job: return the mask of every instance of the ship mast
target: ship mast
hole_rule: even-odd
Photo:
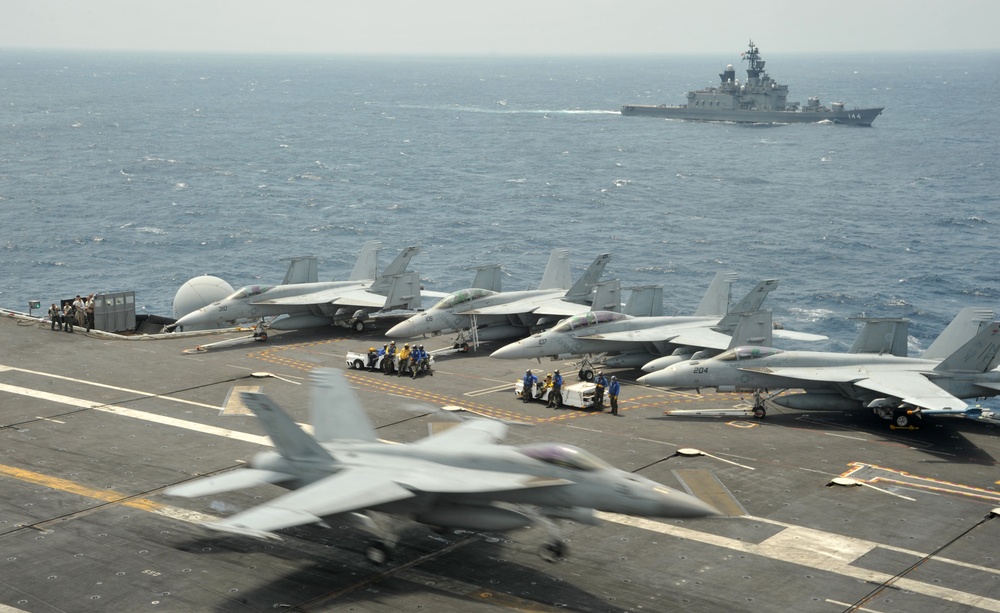
[[[758,83],[760,75],[764,72],[765,61],[761,59],[758,48],[756,47],[751,39],[749,43],[748,51],[743,54],[743,60],[748,61],[747,74],[749,83],[755,85]]]

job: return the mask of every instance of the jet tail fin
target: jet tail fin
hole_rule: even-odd
[[[355,440],[372,442],[376,440],[375,432],[371,422],[350,386],[342,371],[335,369],[316,369],[310,373],[312,422],[314,427],[314,437],[321,442],[329,442],[337,440]]]
[[[471,288],[485,289],[497,292],[501,292],[502,278],[502,267],[498,264],[487,265],[475,267],[476,273]]]
[[[866,320],[866,324],[850,349],[848,353],[863,354],[887,354],[906,358],[908,351],[907,344],[909,319],[891,318],[874,318]]]
[[[979,373],[989,371],[1000,365],[1000,321],[993,321],[984,327],[970,340],[942,361],[934,370],[938,371]]]
[[[542,278],[539,288],[540,290],[551,289],[567,289],[572,285],[569,261],[569,253],[567,249],[561,248],[557,248],[552,251]]]
[[[382,273],[375,280],[372,284],[370,290],[381,295],[386,295],[390,288],[394,276],[404,273],[410,261],[419,251],[419,246],[410,246],[403,249]]]
[[[663,286],[659,285],[651,285],[632,288],[632,292],[629,297],[622,311],[625,314],[640,317],[654,317],[663,315]]]
[[[714,316],[723,317],[728,311],[732,284],[737,278],[736,272],[718,272],[714,278],[694,313],[695,316]]]
[[[567,292],[565,298],[572,301],[584,301],[589,297],[594,286],[598,281],[603,273],[605,268],[611,257],[611,254],[600,254],[578,280]]]
[[[956,350],[975,336],[983,326],[993,320],[994,314],[993,310],[986,308],[968,307],[961,310],[952,321],[931,344],[921,357],[927,359],[944,360]]]
[[[265,394],[257,392],[241,392],[241,397],[244,403],[257,417],[281,456],[293,461],[331,461],[332,457],[315,439],[305,432],[275,403]]]
[[[382,248],[383,244],[379,241],[367,241],[362,247],[356,262],[349,277],[349,280],[356,281],[375,279],[377,275],[378,255]]]
[[[773,327],[772,314],[770,310],[760,310],[741,314],[732,336],[732,340],[729,345],[729,349],[745,346],[756,346],[769,347],[773,345]]]
[[[389,287],[385,294],[385,302],[382,310],[393,310],[397,309],[414,310],[421,308],[421,295],[419,274],[415,270],[391,276]]]
[[[752,290],[722,318],[717,326],[721,330],[733,330],[738,323],[742,314],[758,311],[767,295],[771,291],[777,288],[778,284],[778,280],[771,279],[762,281]]]
[[[302,256],[300,257],[283,258],[278,261],[285,261],[289,262],[289,266],[281,285],[283,285],[318,282],[318,268],[316,256]]]
[[[612,311],[619,312],[621,309],[621,287],[619,279],[616,279],[596,284],[594,298],[591,307],[591,311]]]

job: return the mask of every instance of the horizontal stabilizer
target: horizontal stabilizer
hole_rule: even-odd
[[[242,468],[214,476],[198,479],[167,488],[164,492],[167,495],[191,498],[238,490],[268,484],[276,484],[296,479],[294,475],[275,471],[247,468]]]

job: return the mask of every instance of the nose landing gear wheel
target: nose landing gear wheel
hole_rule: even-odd
[[[545,544],[542,548],[540,554],[542,558],[551,563],[556,562],[559,558],[566,557],[567,549],[564,543],[558,540],[554,540]]]
[[[369,546],[366,551],[366,557],[373,565],[381,566],[387,563],[391,557],[391,551],[388,545],[381,541],[376,540],[370,542]]]

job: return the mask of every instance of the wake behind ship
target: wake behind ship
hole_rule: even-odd
[[[644,116],[705,121],[722,121],[752,123],[810,123],[828,121],[839,124],[870,126],[876,117],[882,113],[884,107],[845,110],[843,102],[832,102],[830,107],[822,106],[818,97],[810,97],[803,108],[798,102],[787,102],[788,87],[772,79],[764,70],[765,61],[761,59],[758,49],[751,40],[748,51],[743,54],[743,60],[748,62],[746,82],[742,84],[736,79],[734,66],[730,63],[720,75],[721,82],[720,86],[687,92],[688,105],[625,105],[620,109],[623,116]]]

